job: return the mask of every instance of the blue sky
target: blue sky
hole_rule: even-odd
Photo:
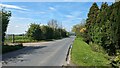
[[[46,25],[49,20],[54,19],[55,19],[60,23],[62,22],[63,27],[68,31],[71,31],[72,26],[76,24],[81,23],[79,22],[83,19],[86,19],[87,17],[87,13],[89,12],[89,8],[90,8],[93,2],[6,2],[2,3],[3,4],[1,5],[6,7],[6,10],[10,10],[12,13],[12,17],[10,19],[9,26],[8,24],[7,34],[18,34],[25,33],[25,31],[27,31],[29,27],[30,23],[35,23],[43,25]],[[97,2],[97,3],[100,8],[101,3],[102,2]],[[111,3],[112,2],[107,3],[110,5]]]

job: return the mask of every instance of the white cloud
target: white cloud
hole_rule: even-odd
[[[5,33],[10,34],[21,34],[26,32],[24,31],[27,31],[29,27],[30,23],[36,22],[35,21],[35,20],[31,18],[27,18],[17,17],[11,17],[10,21],[8,25],[7,32]]]
[[[35,11],[29,10],[28,12],[24,11],[23,11],[11,10],[13,11],[25,14],[31,14],[36,15],[43,14],[47,13],[44,11]]]
[[[57,10],[53,7],[49,7],[50,10]]]
[[[81,20],[83,18],[77,18],[75,19],[80,19]]]
[[[19,27],[17,24],[15,27]]]
[[[75,16],[71,15],[66,15],[65,17],[69,18],[73,18]]]
[[[18,6],[5,4],[0,4],[0,7],[10,8],[15,9],[23,10],[27,10],[29,9],[22,8]]]
[[[28,18],[20,17],[11,17],[11,20],[34,20],[32,18]]]

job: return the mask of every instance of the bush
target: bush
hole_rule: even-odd
[[[33,40],[37,40],[38,41],[42,39],[42,32],[39,25],[37,24],[31,24],[30,27],[27,32],[27,36]]]
[[[106,53],[102,46],[99,45],[91,42],[89,44],[90,46],[93,51],[102,53],[106,54]]]
[[[46,39],[44,40],[49,39],[53,39],[53,29],[51,27],[43,25],[42,27],[41,25],[42,35],[42,39]]]
[[[28,38],[30,38],[32,40],[38,40],[36,41],[44,40],[57,39],[58,39],[62,38],[67,37],[67,31],[65,29],[57,28],[53,28],[49,26],[45,25],[41,26],[38,24],[31,24],[29,30],[28,28],[27,34]]]
[[[119,68],[120,66],[120,55],[117,56],[113,59],[111,63],[112,65],[112,67]]]

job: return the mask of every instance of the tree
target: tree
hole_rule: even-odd
[[[61,25],[57,22],[58,21],[53,19],[48,22],[48,26],[52,28],[53,30],[53,36],[52,34],[53,38],[58,39],[58,38],[67,37],[67,31],[63,29],[62,30],[62,25]]]
[[[51,19],[48,23],[48,26],[54,28],[54,29],[59,27],[58,26],[57,20],[52,19],[52,21]]]
[[[36,24],[31,24],[30,27],[27,32],[27,35],[30,39],[39,41],[40,40],[42,39],[42,32],[40,28],[40,25]]]
[[[84,18],[83,21],[82,19],[80,23],[73,26],[72,31],[76,33],[77,36],[82,36],[84,34],[81,32],[82,28],[84,31],[84,28],[86,32],[86,26],[85,28],[86,20]]]
[[[11,12],[10,11],[6,11],[3,7],[2,11],[0,11],[0,13],[2,15],[2,43],[4,43],[5,35],[6,34],[5,32],[6,32],[7,29],[7,27],[10,20],[10,17],[11,17]],[[3,45],[3,44],[2,45]]]
[[[61,36],[64,37],[68,37],[67,32],[65,29],[61,29]]]
[[[53,28],[52,28],[48,26],[43,25],[42,27],[41,25],[41,29],[43,34],[42,38],[43,36],[43,39],[52,39],[53,37]]]
[[[99,45],[103,47],[109,55],[114,55],[116,54],[116,50],[120,49],[120,36],[119,38],[120,34],[120,19],[119,21],[120,15],[120,2],[117,2],[109,6],[108,5],[106,2],[104,3],[102,3],[100,10],[95,2],[94,4],[93,2],[93,4],[90,9],[88,15],[88,19],[87,17],[86,23],[84,28],[81,29],[79,25],[75,25],[73,28],[73,32],[74,30],[77,34],[78,37],[81,33],[82,34],[81,32],[84,32],[84,34],[82,36],[87,40],[85,40],[88,44],[91,40],[94,43]],[[86,28],[86,31],[85,32],[83,31],[84,29],[85,28]],[[79,31],[80,28],[80,32]]]
[[[85,41],[87,41],[88,44],[88,42],[92,41],[93,37],[93,33],[95,33],[93,28],[94,28],[95,23],[96,25],[96,20],[98,13],[99,9],[97,4],[95,3],[94,2],[90,9],[88,15],[88,17],[86,21],[86,26],[85,24],[86,28],[86,34],[89,38]]]

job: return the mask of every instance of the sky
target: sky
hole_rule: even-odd
[[[114,2],[116,0],[0,0],[3,2]]]
[[[31,23],[35,23],[43,25],[46,25],[48,21],[52,20],[50,19],[54,19],[56,20],[60,23],[62,23],[63,29],[64,27],[67,31],[71,31],[71,30],[73,26],[73,25],[78,24],[82,21],[80,20],[86,19],[87,17],[87,15],[91,6],[92,6],[93,2],[2,2],[4,3],[0,4],[1,5],[7,8],[5,9],[8,10],[12,12],[12,18],[11,16],[10,21],[8,25],[7,32],[5,33],[10,34],[20,34],[24,33],[28,30],[29,26]],[[98,6],[101,7],[99,6],[103,3],[101,2],[97,2]],[[111,3],[113,2],[108,2],[109,5],[113,4]]]

